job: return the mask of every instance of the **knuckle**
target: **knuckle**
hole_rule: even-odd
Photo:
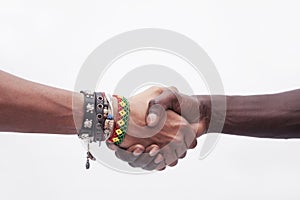
[[[151,99],[149,102],[149,106],[151,106],[159,103],[160,102],[156,99]]]
[[[176,136],[173,140],[175,144],[175,145],[179,146],[178,145],[182,144],[183,140],[184,142],[184,136],[183,138],[182,134],[180,134]]]
[[[190,125],[187,121],[181,120],[180,125],[179,123],[180,128],[182,128],[184,130],[190,129]]]
[[[174,86],[170,86],[169,89],[172,89],[170,90],[178,92],[178,88]]]
[[[164,89],[161,87],[155,86],[153,86],[149,89],[156,93],[162,93]]]
[[[194,137],[196,135],[192,130],[190,124],[189,124],[186,122],[182,122],[181,124],[180,122],[180,128],[179,126],[180,130],[180,133],[181,131],[182,135],[184,135],[188,134]]]

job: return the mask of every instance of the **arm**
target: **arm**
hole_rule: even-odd
[[[221,132],[225,134],[265,138],[300,138],[300,89],[292,91],[277,94],[265,95],[243,96],[225,96],[227,106],[224,126]],[[164,88],[162,93],[158,96],[150,101],[149,105],[147,121],[148,126],[155,126],[161,120],[161,116],[165,110],[172,110],[186,118],[188,122],[193,125],[198,124],[197,136],[200,136],[208,131],[214,132],[213,128],[208,130],[212,114],[218,116],[220,112],[216,108],[215,113],[211,113],[211,97],[206,95],[190,96],[179,93],[175,88]],[[149,164],[144,160],[154,160],[150,156],[144,155],[140,156],[140,152],[152,150],[146,149],[141,145],[137,145],[129,149],[129,152],[125,152],[115,149],[119,158],[136,166],[146,168],[153,169],[152,166],[155,166],[155,160]],[[154,159],[161,160],[161,156],[159,153],[158,156]],[[216,104],[218,104],[218,98],[213,98],[217,100]],[[158,149],[159,147],[151,146]]]
[[[41,133],[68,134],[77,134],[77,133],[73,117],[72,102],[73,94],[77,105],[74,105],[76,112],[81,113],[83,109],[83,98],[81,94],[47,86],[25,80],[9,74],[0,70],[0,89],[1,93],[0,100],[0,131],[20,132]],[[82,118],[77,121],[81,123]],[[82,114],[78,114],[78,116],[82,116]]]
[[[300,138],[300,90],[291,91],[277,94],[267,95],[241,96],[227,96],[227,109],[224,127],[222,133],[229,134],[247,136],[265,138]],[[206,102],[209,108],[209,101]]]
[[[83,104],[84,100],[82,94],[51,87],[28,81],[9,74],[0,70],[0,89],[1,93],[0,100],[0,131],[16,132],[35,133],[70,134],[77,134],[77,128],[80,128],[83,120]],[[128,134],[125,138],[124,142],[121,147],[125,149],[132,148],[135,143],[142,144],[147,147],[147,152],[156,152],[149,155],[153,155],[158,153],[157,147],[163,148],[162,151],[164,155],[165,161],[161,157],[151,168],[157,168],[162,169],[166,165],[175,165],[178,158],[184,156],[187,149],[192,148],[196,145],[195,132],[184,119],[172,112],[168,112],[167,118],[171,120],[161,126],[161,130],[147,129],[145,118],[148,102],[163,91],[158,88],[152,88],[143,93],[131,98],[130,100],[131,108],[131,114],[128,131],[133,134]],[[151,137],[144,138],[145,132],[156,133]],[[75,112],[76,116],[75,123],[73,117]],[[114,99],[114,107],[117,101]],[[184,135],[183,132],[190,133]],[[158,145],[150,145],[154,143]]]
[[[300,138],[300,90],[291,91],[277,94],[265,95],[243,96],[226,96],[226,100],[227,104],[225,122],[222,133],[236,135],[266,138]],[[197,112],[201,114],[201,119],[205,118],[205,126],[208,127],[211,116],[211,98],[208,96],[189,96],[166,89],[163,94],[150,102],[150,106],[156,104],[160,104],[166,109],[172,109],[179,114],[181,114],[181,110],[190,110],[191,115],[187,116],[189,123],[195,123],[195,122],[192,116],[194,116],[193,112]],[[197,136],[201,135],[203,133],[198,133]],[[199,109],[194,109],[197,105]],[[150,107],[149,113],[152,112]],[[157,113],[155,109],[153,113]]]

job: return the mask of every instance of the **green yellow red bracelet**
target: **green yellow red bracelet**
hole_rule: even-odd
[[[128,127],[129,117],[130,113],[130,109],[128,100],[124,97],[116,95],[112,95],[117,99],[118,103],[118,105],[117,116],[115,120],[115,126],[114,131],[112,135],[109,139],[112,142],[117,145],[120,145],[123,141],[127,131]]]

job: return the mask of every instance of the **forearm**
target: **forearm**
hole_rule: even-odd
[[[278,94],[268,95],[242,96],[226,96],[227,104],[225,122],[222,133],[229,134],[247,136],[269,138],[300,138],[300,90],[296,90]],[[206,100],[207,107],[210,107],[210,102]],[[198,98],[205,99],[203,96]]]
[[[0,70],[0,89],[1,93],[0,100],[0,131],[25,132],[30,132],[64,134],[75,134],[77,133],[73,117],[73,112],[72,99],[74,95],[76,105],[74,105],[75,111],[79,114],[75,116],[80,116],[80,112],[82,112],[83,98],[81,94],[51,87],[39,84],[24,80],[4,72]],[[79,123],[80,119],[77,120]]]

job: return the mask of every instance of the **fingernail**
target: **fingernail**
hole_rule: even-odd
[[[138,148],[139,149],[134,150],[133,155],[137,157],[138,156],[139,156],[144,152],[142,150]]]
[[[149,153],[150,156],[152,157],[158,154],[159,153],[159,149],[157,148],[153,148]]]
[[[158,164],[162,162],[163,161],[163,157],[161,156],[157,156],[154,161],[155,164]]]
[[[149,113],[148,117],[147,118],[148,124],[152,124],[156,121],[157,117],[157,115],[153,113]]]

